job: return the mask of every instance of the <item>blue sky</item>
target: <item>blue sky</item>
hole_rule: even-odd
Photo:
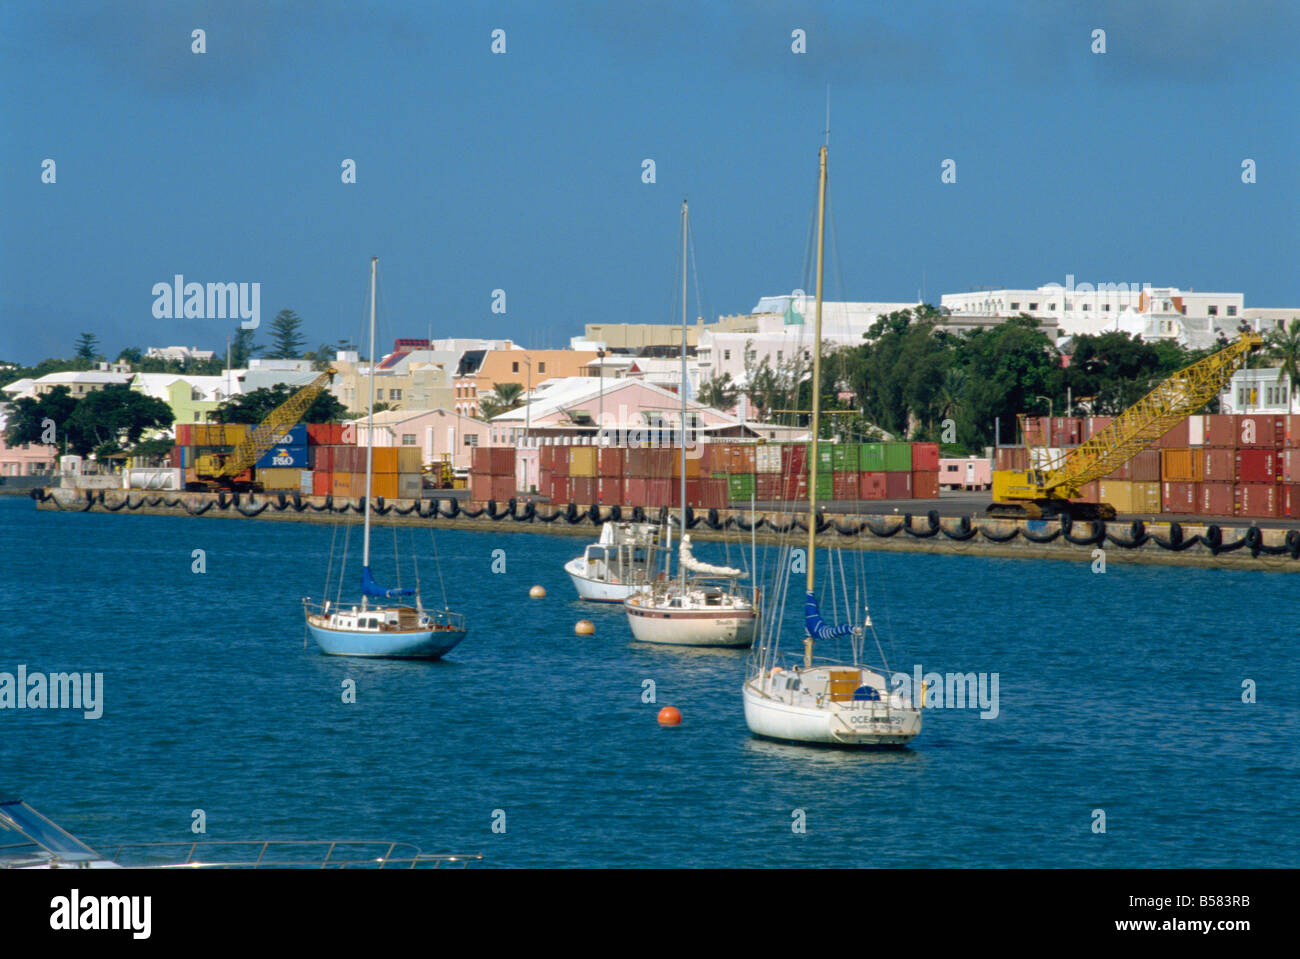
[[[398,335],[509,336],[529,346],[562,346],[588,322],[666,322],[675,308],[680,200],[690,198],[701,308],[705,316],[746,311],[760,297],[801,286],[828,83],[831,91],[831,196],[836,258],[827,271],[827,298],[903,300],[984,286],[1034,286],[1049,282],[1136,282],[1244,292],[1247,306],[1300,306],[1298,7],[1283,2],[915,3],[280,3],[270,2],[16,3],[0,1],[0,238],[0,359],[28,362],[70,352],[79,331],[95,331],[110,357],[123,347],[180,344],[222,349],[232,322],[154,318],[152,286],[163,280],[260,282],[263,325],[284,306],[301,314],[311,345],[362,335],[370,254],[381,257],[381,342]],[[339,182],[343,158],[357,161],[357,184]],[[192,29],[205,29],[207,53],[190,53]],[[1256,161],[1258,183],[1241,183],[1242,159]],[[792,30],[806,30],[807,54],[792,54]],[[957,183],[940,183],[944,159],[957,161]],[[43,159],[57,161],[57,183],[41,183]],[[506,30],[506,54],[490,52],[494,28]],[[1091,53],[1093,29],[1106,30],[1106,54]],[[506,314],[491,312],[493,289],[506,290]],[[655,160],[657,182],[641,182],[644,158]]]

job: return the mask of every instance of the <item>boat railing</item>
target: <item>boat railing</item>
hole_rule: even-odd
[[[470,863],[482,860],[482,854],[429,854],[410,843],[356,840],[337,841],[327,840],[200,840],[120,844],[103,858],[124,867],[143,868],[261,869],[270,868],[369,869],[467,868]]]
[[[465,614],[448,610],[426,608],[422,612],[432,626],[446,628],[464,630],[466,619]],[[350,605],[340,604],[336,605],[328,601],[324,602],[315,602],[309,597],[303,597],[302,601],[304,609],[308,615],[326,616],[335,611],[351,612]],[[415,607],[409,607],[413,612]]]

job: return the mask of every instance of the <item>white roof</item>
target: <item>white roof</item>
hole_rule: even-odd
[[[11,383],[3,387],[3,392],[10,394],[12,396],[24,395],[30,392],[36,381],[30,378],[22,378]]]
[[[100,371],[65,371],[45,375],[36,380],[35,384],[46,385],[53,385],[78,383],[128,384],[136,374],[126,373],[116,373]]]
[[[547,381],[545,391],[539,388],[532,403],[500,414],[492,418],[491,422],[523,421],[528,417],[539,419],[558,411],[581,404],[589,404],[599,401],[602,395],[601,384],[589,377],[568,377]],[[609,405],[610,397],[625,389],[647,390],[660,395],[665,399],[665,408],[680,409],[680,395],[647,381],[638,379],[619,379],[605,385],[603,391],[606,409],[612,411],[618,409]],[[689,410],[698,411],[705,410],[729,423],[740,423],[734,417],[689,399],[686,405]]]

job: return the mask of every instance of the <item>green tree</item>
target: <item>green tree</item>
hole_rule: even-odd
[[[278,384],[235,396],[218,406],[211,414],[212,421],[217,423],[254,424],[262,422],[271,412],[289,399],[300,387],[292,387],[286,384]],[[301,423],[335,423],[351,418],[346,409],[331,392],[323,390],[303,415]]]
[[[121,350],[117,357],[117,361],[129,363],[134,368],[138,368],[145,357],[141,349],[137,347],[128,347]]]
[[[889,433],[899,436],[908,436],[923,428],[930,428],[941,416],[939,399],[946,373],[956,360],[954,338],[938,328],[942,315],[931,306],[924,306],[892,313],[879,319],[865,335],[867,341],[846,357],[846,377],[864,417]]]
[[[479,400],[480,416],[484,419],[489,419],[499,414],[519,407],[522,403],[522,395],[524,388],[521,384],[510,382],[497,383],[492,393],[487,394]]]
[[[302,321],[294,311],[285,309],[278,312],[270,324],[270,333],[271,341],[269,358],[292,359],[299,357],[307,341],[301,331]]]
[[[163,429],[171,426],[175,416],[165,402],[133,390],[124,385],[114,385],[85,395],[77,403],[64,425],[68,447],[72,452],[84,455],[101,448],[120,449],[123,442],[136,444],[146,430]]]
[[[991,445],[999,424],[1004,441],[1016,435],[1016,414],[1030,409],[1037,395],[1054,395],[1061,382],[1060,356],[1051,340],[1040,328],[1037,320],[1022,314],[990,329],[975,330],[963,335],[961,348],[967,380],[962,403],[955,418],[960,442],[969,445]]]
[[[100,354],[98,338],[94,333],[84,332],[79,335],[75,345],[75,358],[88,366],[94,362]]]
[[[732,381],[729,373],[724,372],[720,376],[715,376],[701,383],[697,397],[697,401],[707,406],[717,409],[728,409],[735,405],[740,389]]]
[[[45,445],[49,437],[48,426],[54,425],[54,445],[58,445],[64,440],[66,423],[76,408],[78,401],[72,397],[69,387],[60,385],[37,397],[23,397],[14,401],[10,408],[5,433],[5,441],[10,447],[26,443]]]
[[[254,331],[242,327],[237,328],[230,342],[230,368],[235,369],[247,368],[249,360],[264,351],[264,347],[254,343]]]
[[[1300,386],[1300,318],[1292,318],[1287,325],[1277,327],[1267,335],[1265,343],[1268,356],[1279,363],[1278,370],[1278,380],[1288,379],[1293,389]]]

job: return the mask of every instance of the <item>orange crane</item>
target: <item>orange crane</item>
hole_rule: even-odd
[[[1082,444],[1068,451],[1059,462],[1025,470],[999,470],[993,472],[993,501],[986,511],[991,516],[1011,518],[1039,518],[1067,513],[1079,519],[1113,519],[1117,513],[1110,504],[1071,503],[1087,483],[1104,478],[1206,404],[1223,390],[1233,373],[1243,365],[1250,353],[1262,347],[1262,336],[1247,331],[1226,348],[1171,375],[1102,430]]]

